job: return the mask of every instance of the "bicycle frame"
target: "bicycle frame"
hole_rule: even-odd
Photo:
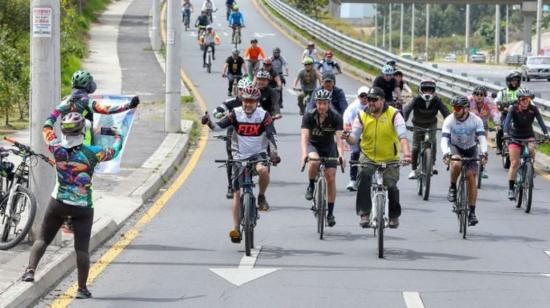
[[[385,164],[378,167],[374,173],[371,178],[371,200],[372,208],[369,219],[371,226],[375,231],[380,223],[377,218],[381,211],[384,220],[383,224],[383,228],[388,228],[388,219],[387,214],[389,211],[389,204],[387,190],[383,182],[383,172],[386,167]],[[377,202],[378,196],[383,196],[384,204],[383,206]]]

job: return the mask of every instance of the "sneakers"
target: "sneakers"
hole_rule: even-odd
[[[92,295],[90,291],[86,288],[79,288],[75,297],[75,298],[80,299],[87,299],[92,297]]]
[[[236,243],[237,244],[241,242],[241,233],[239,229],[234,229],[230,231],[229,235],[232,243]]]
[[[26,269],[26,270],[21,279],[22,281],[27,282],[34,282],[34,278],[35,270],[31,269]]]
[[[474,212],[470,211],[468,217],[468,222],[469,226],[474,226],[479,222]]]
[[[228,199],[232,199],[233,197],[233,192],[232,187],[228,187],[226,195],[227,200]]]
[[[206,63],[203,63],[203,68],[206,68]]]
[[[327,224],[329,227],[333,227],[336,224],[335,217],[332,215],[328,216],[327,217]]]
[[[232,97],[232,92],[230,91],[229,90],[227,96],[230,97]]]
[[[346,190],[351,191],[357,191],[357,181],[353,180],[350,180],[350,181],[346,187]]]
[[[438,171],[436,167],[434,166],[432,169],[432,175],[437,175],[438,173]]]
[[[512,201],[515,200],[515,193],[514,189],[509,189],[508,192],[508,199]]]
[[[389,228],[395,229],[398,228],[399,224],[399,218],[397,217],[393,218],[391,218],[390,217],[389,222],[388,224]]]
[[[489,178],[488,174],[484,169],[482,172],[482,175],[481,175],[483,179],[488,179]]]
[[[265,195],[258,195],[258,209],[261,211],[267,211],[269,209],[269,205],[267,201],[266,200]]]
[[[308,186],[306,190],[305,197],[306,200],[312,200],[313,198],[313,190],[312,188]]]
[[[501,155],[502,153],[501,149],[499,148],[497,148],[496,151],[496,155]]]
[[[368,228],[370,224],[369,223],[369,215],[361,215],[361,219],[359,225],[363,228]]]
[[[411,170],[411,172],[409,174],[408,179],[413,180],[414,178],[415,180],[417,176],[416,174],[416,170]]]
[[[452,203],[456,202],[456,195],[457,193],[455,188],[450,187],[448,193],[447,198],[449,202],[454,202]]]

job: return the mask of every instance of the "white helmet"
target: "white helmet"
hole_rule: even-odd
[[[363,93],[368,94],[368,93],[370,89],[370,88],[366,86],[363,86],[359,87],[359,88],[357,92],[357,96],[361,95]]]

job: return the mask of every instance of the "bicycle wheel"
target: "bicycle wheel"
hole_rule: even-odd
[[[524,188],[525,170],[525,165],[522,164],[518,170],[517,174],[515,191],[516,203],[516,208],[520,208],[522,204],[524,195],[523,193],[524,191],[523,186]]]
[[[465,182],[465,179],[462,178],[460,181],[460,202],[459,207],[460,219],[461,231],[463,239],[467,238],[466,237],[468,223],[467,218],[468,220],[467,190]]]
[[[419,155],[417,166],[417,168],[420,168],[420,174],[417,174],[416,178],[417,188],[417,192],[420,197],[422,195],[423,187],[423,179],[424,165],[424,161],[422,157],[422,155]]]
[[[503,152],[501,156],[502,165],[504,169],[509,169],[510,165],[510,161],[509,154],[503,150]]]
[[[431,148],[426,148],[423,154],[423,160],[424,164],[423,169],[423,176],[424,180],[423,183],[423,190],[422,192],[423,196],[423,200],[427,201],[429,198],[430,190],[431,178],[433,166]]]
[[[250,257],[251,254],[251,249],[253,246],[252,240],[253,240],[253,211],[254,210],[253,197],[250,193],[244,193],[243,196],[243,208],[244,212],[243,221],[244,219],[243,228],[245,240],[245,254]]]
[[[525,164],[525,175],[523,183],[523,203],[525,207],[525,213],[530,213],[532,202],[533,179],[534,173],[532,162],[528,161]]]
[[[0,239],[0,250],[10,249],[20,243],[28,233],[34,221],[36,213],[36,200],[33,194],[29,192],[26,188],[20,186],[16,190],[12,199],[12,204],[10,213],[4,213],[4,216],[0,218],[0,222],[2,223],[2,235]],[[8,197],[7,196],[1,201],[0,208],[7,208]]]
[[[320,239],[322,240],[324,235],[324,227],[326,212],[326,183],[324,179],[319,179],[317,183],[316,195],[315,197],[317,208],[317,227]]]
[[[482,176],[484,169],[484,168],[480,161],[479,163],[477,177],[477,188],[479,189],[481,188],[482,180]]]
[[[207,60],[207,72],[210,73],[211,73],[212,57],[211,51],[208,51]],[[207,48],[209,48],[208,46]]]
[[[384,217],[385,199],[384,195],[380,194],[376,196],[376,202],[375,206],[377,207],[377,225],[376,230],[377,228],[378,252],[378,256],[379,258],[383,258],[384,252],[384,230],[385,224]]]

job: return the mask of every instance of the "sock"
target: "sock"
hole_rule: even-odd
[[[509,189],[512,190],[513,190],[515,185],[515,181],[513,180],[509,180]]]
[[[474,213],[475,215],[475,207],[477,206],[473,205],[470,205],[469,208],[470,213]]]
[[[456,188],[456,183],[451,183],[450,188],[452,188],[456,190],[457,186]]]
[[[333,216],[334,204],[334,202],[330,203],[332,202],[328,202],[328,211],[327,216]]]
[[[309,179],[309,187],[312,191],[314,189],[315,181],[315,179]]]

